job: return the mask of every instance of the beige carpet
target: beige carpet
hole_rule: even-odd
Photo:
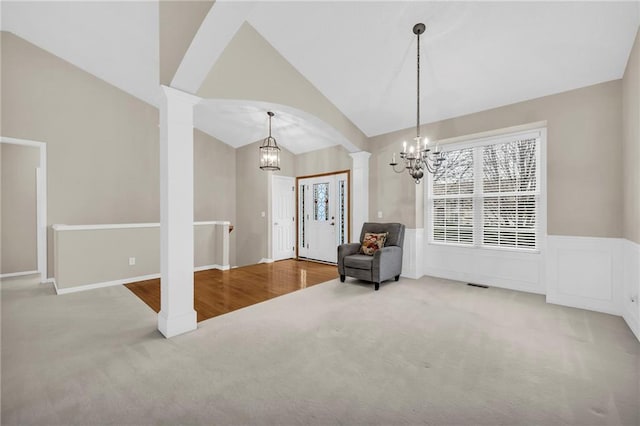
[[[34,280],[16,279],[2,281],[2,425],[132,424],[275,425],[427,424],[436,425],[524,424],[551,425],[640,424],[640,345],[620,317],[545,304],[543,296],[496,289],[481,289],[446,280],[426,278],[385,283],[378,292],[355,281],[325,283],[200,323],[197,331],[166,341],[156,330],[156,314],[128,290],[120,286],[55,297],[50,285],[38,285]]]

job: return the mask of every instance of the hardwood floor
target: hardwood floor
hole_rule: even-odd
[[[194,273],[194,302],[198,322],[248,306],[279,296],[337,278],[337,266],[306,261],[290,259],[267,264],[259,264],[236,268],[227,271],[213,270],[202,271]],[[124,285],[156,312],[160,311],[160,279],[155,279]]]

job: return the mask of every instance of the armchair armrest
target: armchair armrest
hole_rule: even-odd
[[[374,254],[373,265],[373,276],[377,283],[401,274],[402,268],[402,259],[403,249],[398,246],[388,246],[376,251]]]
[[[344,260],[343,262],[344,257],[349,255],[356,254],[359,252],[361,245],[360,243],[349,243],[338,246],[337,258],[338,262],[338,270],[340,275],[344,275]]]

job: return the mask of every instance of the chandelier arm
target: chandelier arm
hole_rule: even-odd
[[[406,167],[402,167],[399,171],[397,170],[396,169],[396,165],[390,164],[391,165],[394,172],[399,174],[404,172]]]
[[[432,164],[431,164],[427,162],[424,164],[426,164],[426,168],[429,172],[433,174],[435,172],[435,168],[433,168]]]

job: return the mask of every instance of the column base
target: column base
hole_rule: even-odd
[[[181,334],[197,329],[197,314],[194,309],[190,312],[169,318],[161,311],[158,315],[158,329],[167,339],[175,336]]]

